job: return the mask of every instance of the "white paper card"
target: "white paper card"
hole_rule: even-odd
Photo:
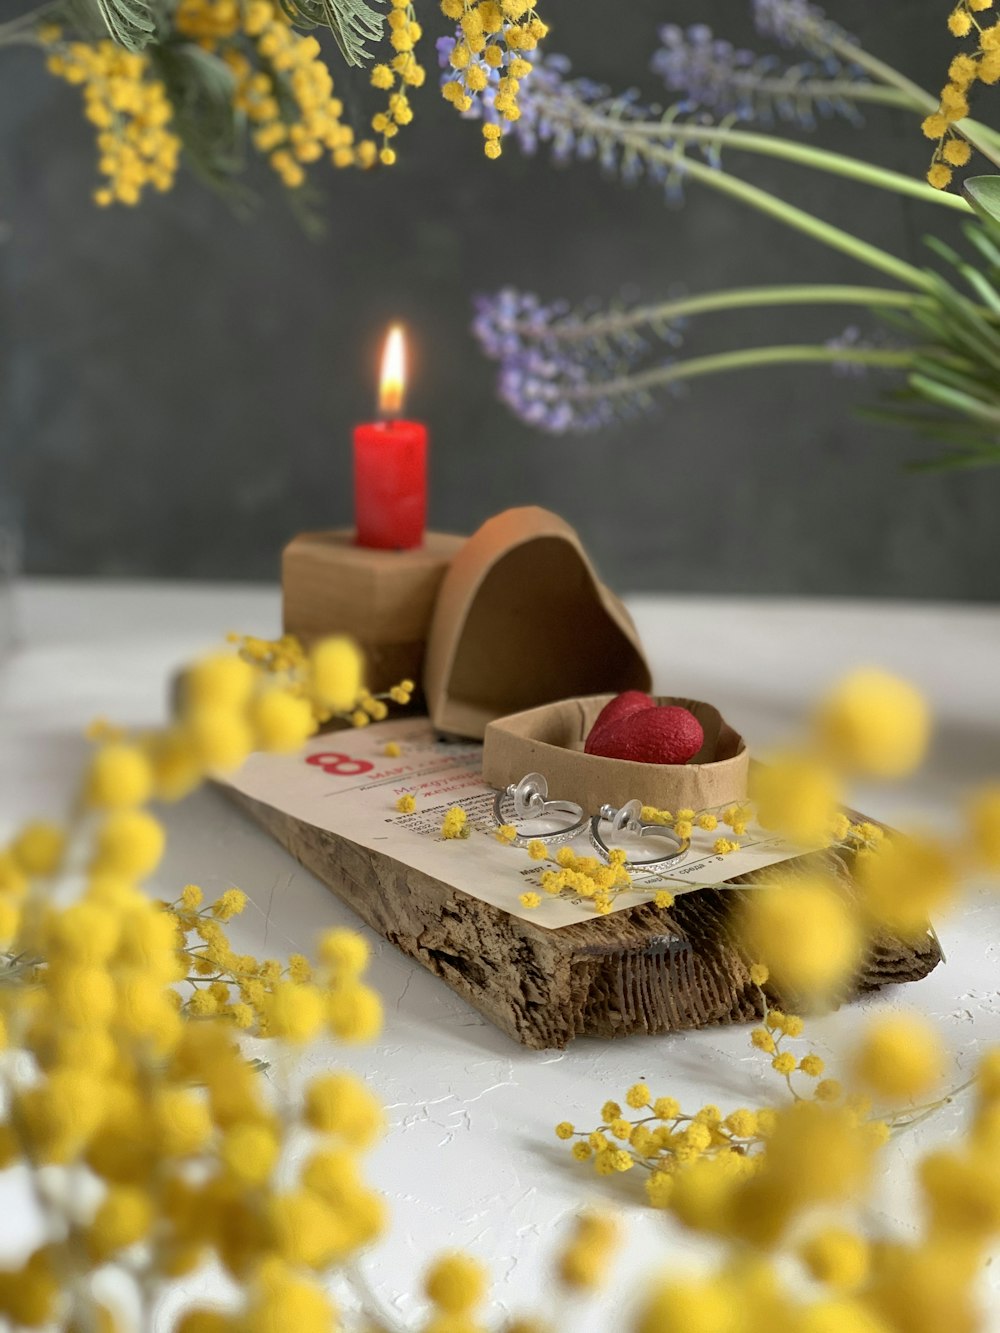
[[[519,899],[523,892],[537,889],[542,871],[552,866],[531,861],[525,849],[498,843],[492,812],[494,792],[481,781],[482,745],[472,742],[438,741],[427,717],[412,717],[313,737],[303,750],[289,756],[255,753],[228,782],[233,788],[288,815],[411,866],[466,893],[544,928],[556,928],[594,918],[594,907],[587,899],[542,894],[539,908],[524,908]],[[688,855],[665,875],[632,874],[636,887],[618,894],[613,911],[650,901],[661,887],[676,893],[688,891],[687,884],[717,883],[800,855],[800,851],[752,825],[742,837],[740,851],[721,856],[711,850],[719,833],[695,829]],[[467,812],[470,839],[444,840],[439,833],[446,810],[457,804]],[[409,792],[416,798],[416,812],[405,816],[396,810],[397,799]],[[594,855],[586,833],[569,846],[582,855]],[[401,757],[386,757],[385,748],[389,741],[399,744]],[[648,841],[646,855],[656,855],[656,845]]]

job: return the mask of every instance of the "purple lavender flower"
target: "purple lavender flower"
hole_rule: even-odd
[[[825,60],[821,68],[811,61],[788,66],[773,55],[760,56],[717,37],[703,23],[684,29],[670,23],[660,28],[660,45],[650,64],[671,92],[683,96],[678,110],[708,110],[716,120],[731,114],[742,120],[790,120],[809,130],[816,125],[815,111],[824,115],[839,114],[857,124],[862,117],[842,89],[827,90],[834,77],[842,84],[866,82],[859,72],[848,71],[831,57]]]
[[[487,87],[472,98],[466,117],[490,119],[528,154],[547,143],[555,160],[593,159],[628,182],[644,176],[675,194],[683,182],[694,147],[677,127],[679,114],[712,126],[723,117],[777,116],[811,125],[814,110],[858,119],[854,88],[867,80],[851,63],[850,38],[809,0],[753,0],[759,31],[783,45],[803,47],[813,59],[789,65],[775,55],[760,56],[714,37],[708,26],[663,26],[653,68],[680,100],[665,116],[661,107],[644,105],[634,90],[615,96],[604,86],[572,76],[569,61],[559,56],[532,57],[533,71],[520,83],[520,118],[513,123],[499,117],[494,104],[500,73],[482,61]],[[674,357],[657,360],[654,354],[661,342],[672,348],[681,343],[679,324],[667,321],[677,304],[635,309],[572,309],[564,300],[546,304],[534,293],[509,288],[476,298],[473,331],[485,355],[497,362],[498,397],[523,421],[549,433],[590,431],[652,407],[654,390],[680,390],[683,367],[669,371]],[[853,326],[828,342],[836,373],[854,375],[864,370],[850,356],[863,342]],[[437,43],[443,83],[455,78],[449,59],[456,39],[444,38]],[[712,133],[701,151],[715,165],[716,141]],[[636,128],[656,124],[655,134]]]
[[[579,134],[570,116],[560,113],[560,99],[570,99],[578,104],[594,102],[609,95],[606,87],[584,79],[568,80],[571,64],[566,57],[556,54],[539,57],[536,52],[517,52],[518,58],[527,60],[533,64],[532,72],[522,78],[518,101],[521,114],[515,123],[502,118],[494,107],[497,88],[505,66],[512,57],[506,51],[501,66],[494,68],[479,57],[472,57],[487,78],[486,88],[472,96],[470,108],[461,114],[465,118],[500,125],[503,136],[513,135],[523,152],[532,155],[543,141],[549,144],[556,163],[563,163],[575,157],[589,160],[599,155],[600,148],[594,136],[586,133]],[[450,63],[450,56],[458,38],[447,36],[438,39],[436,45],[442,86],[457,77]]]
[[[581,398],[578,391],[587,389],[586,378],[582,368],[571,363],[545,357],[541,352],[534,351],[506,360],[501,364],[498,375],[498,396],[521,420],[549,433],[584,432],[600,428],[613,418],[613,409],[608,401],[597,398]]]
[[[603,394],[601,386],[626,375],[649,351],[651,342],[620,315],[572,311],[565,301],[546,305],[534,294],[509,288],[476,298],[473,331],[486,355],[498,363],[498,395],[520,419],[550,433],[581,432],[597,429],[643,405],[634,394]],[[679,342],[675,325],[658,331],[666,342]]]
[[[592,429],[602,424],[599,405],[581,405],[573,401],[573,392],[586,383],[586,367],[572,350],[561,350],[552,332],[568,312],[564,303],[545,306],[535,294],[506,288],[494,294],[476,297],[473,331],[486,355],[499,362],[497,385],[499,398],[523,421],[551,433]]]
[[[543,346],[551,340],[551,328],[569,311],[565,302],[545,306],[535,294],[508,287],[490,295],[479,295],[474,300],[474,316],[472,329],[484,353],[492,359],[500,360],[521,355],[529,344],[535,343]]]
[[[822,60],[839,61],[837,46],[842,39],[851,40],[843,29],[827,18],[823,10],[809,0],[754,0],[754,20],[759,32],[785,46],[798,46]]]
[[[730,42],[715,38],[710,28],[701,23],[685,29],[668,23],[659,29],[661,47],[655,52],[651,65],[670,91],[682,94],[687,104],[693,107],[703,107],[722,115],[749,110],[746,87],[746,74],[760,71],[761,64],[775,65],[774,58],[764,63],[752,51],[736,49]]]
[[[839,334],[827,340],[825,346],[835,352],[857,350],[874,345],[871,339],[865,337],[860,328],[855,325],[849,325]],[[835,375],[845,378],[864,378],[868,373],[868,367],[863,363],[845,358],[832,362],[832,370]]]

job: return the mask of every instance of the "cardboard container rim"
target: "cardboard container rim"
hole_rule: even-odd
[[[736,751],[725,759],[709,760],[696,763],[690,761],[684,764],[653,764],[588,754],[572,747],[563,746],[535,737],[529,737],[536,746],[561,753],[582,754],[597,767],[604,765],[662,772],[670,770],[690,772],[702,768],[715,768],[738,761],[747,750],[745,739],[726,720],[716,706],[706,701],[663,695],[651,695],[656,704],[698,708],[713,713],[718,720],[720,728],[727,726],[737,739]],[[489,725],[510,731],[509,725],[564,706],[600,703],[602,708],[617,696],[613,692],[575,697],[540,705],[495,719]]]
[[[685,764],[652,764],[587,754],[572,744],[561,744],[539,735],[535,723],[574,725],[580,733],[575,743],[579,745],[597,712],[615,695],[605,694],[574,697],[529,709],[492,721],[485,731],[482,774],[489,785],[501,789],[532,771],[544,773],[553,797],[575,801],[593,814],[605,802],[619,806],[634,798],[658,808],[709,809],[746,800],[750,755],[744,739],[725,719],[718,708],[706,701],[685,699],[674,696],[653,696],[657,703],[693,707],[712,725],[711,737],[706,730],[706,746],[723,737],[733,750],[723,758]]]

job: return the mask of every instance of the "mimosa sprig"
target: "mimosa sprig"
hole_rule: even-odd
[[[92,193],[97,206],[137,205],[148,191],[169,192],[183,163],[191,166],[202,180],[226,196],[237,212],[247,213],[255,198],[242,182],[251,150],[261,153],[287,190],[294,210],[309,230],[322,230],[322,218],[311,209],[307,167],[323,160],[336,169],[390,167],[397,161],[397,135],[415,118],[410,94],[426,82],[418,51],[423,32],[413,0],[206,0],[49,0],[0,26],[0,48],[27,44],[45,52],[47,72],[81,90],[86,118],[96,126],[97,167],[104,179]],[[489,84],[492,107],[512,122],[517,118],[520,80],[532,70],[529,56],[548,32],[532,0],[438,0],[445,18],[462,22],[461,54],[455,53],[455,75],[440,93],[462,113],[476,104]],[[316,33],[329,29],[345,65],[369,67],[368,83],[382,94],[380,108],[367,115],[367,131],[349,123],[347,103],[358,104],[355,89],[345,103]],[[492,130],[482,147],[488,158],[500,155]],[[425,19],[432,5],[420,6],[419,18]]]

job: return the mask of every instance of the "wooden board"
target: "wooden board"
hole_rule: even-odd
[[[645,904],[555,930],[543,929],[431,877],[399,861],[302,822],[226,788],[230,796],[373,929],[441,979],[510,1037],[532,1049],[562,1049],[576,1036],[616,1037],[636,1033],[652,1034],[753,1020],[761,1014],[760,994],[749,978],[748,963],[733,943],[729,922],[740,895],[735,889],[694,891],[679,897],[669,913]],[[856,983],[857,992],[924,978],[942,958],[931,929],[916,945],[883,934],[872,941]]]

